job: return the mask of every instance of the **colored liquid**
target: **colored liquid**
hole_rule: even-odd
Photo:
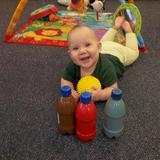
[[[94,103],[92,102],[85,104],[81,102],[80,102],[77,107],[76,112],[76,134],[78,138],[82,141],[88,141],[93,139],[96,135],[96,109]]]
[[[76,105],[76,103],[75,99],[71,96],[67,97],[61,97],[58,102],[57,107],[57,111],[58,127],[59,131],[63,134],[70,134],[74,133],[75,127],[75,118],[74,114]]]

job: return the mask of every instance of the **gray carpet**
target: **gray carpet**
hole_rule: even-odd
[[[124,133],[119,139],[110,139],[105,136],[102,131],[102,124],[104,116],[103,111],[105,102],[96,103],[97,109],[97,137],[92,141],[85,143],[80,142],[75,135],[71,136],[63,136],[58,132],[57,127],[56,110],[55,112],[56,101],[59,96],[59,91],[60,79],[62,71],[69,59],[66,48],[59,47],[27,45],[7,44],[3,41],[6,29],[10,19],[19,1],[20,0],[0,0],[0,27],[1,31],[0,38],[0,124],[0,160],[89,160],[160,160],[160,94],[159,89],[160,75],[159,71],[160,61],[160,11],[160,0],[137,0],[136,3],[140,10],[143,18],[142,34],[149,49],[148,54],[141,54],[137,62],[131,66],[127,68],[125,73],[119,84],[124,93],[123,98],[127,107],[127,114],[125,118],[125,128]],[[24,24],[32,11],[46,4],[55,3],[60,9],[65,7],[59,7],[54,0],[30,0],[24,11],[20,20],[17,25],[17,29]],[[118,5],[118,0],[107,0],[107,11],[114,11]]]

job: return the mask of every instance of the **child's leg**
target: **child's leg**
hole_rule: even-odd
[[[118,31],[112,28],[110,28],[104,35],[101,40],[102,41],[114,41],[115,36],[117,32]]]
[[[125,46],[130,50],[131,50],[126,56],[125,66],[126,65],[128,65],[132,63],[137,59],[139,55],[138,44],[137,38],[135,34],[134,32],[133,34],[132,28],[129,22],[128,21],[124,21],[123,25],[122,23],[122,28],[123,28],[126,34],[126,44]]]
[[[109,29],[107,33],[106,31],[106,34],[102,37],[101,41],[104,41],[102,42],[107,41],[114,41],[115,36],[117,32],[117,30],[119,30],[124,22],[125,21],[125,17],[123,16],[120,16],[116,17],[115,23],[112,28]]]
[[[125,20],[125,17],[123,16],[118,16],[117,18],[116,16],[115,22],[112,28],[110,28],[102,38],[101,41],[114,41],[115,36],[117,32],[117,30],[119,30],[123,24]]]
[[[126,36],[126,45],[124,47],[120,47],[123,48],[121,54],[125,56],[125,60],[124,65],[126,66],[131,64],[136,61],[139,55],[138,44],[137,38],[135,34],[133,33],[127,33]]]
[[[127,33],[126,36],[126,47],[131,48],[131,49],[136,51],[136,52],[140,51],[138,49],[138,43],[136,35],[133,33]]]
[[[115,56],[120,59],[121,62],[126,66],[131,64],[137,59],[139,55],[137,39],[135,34],[133,33],[127,33],[126,36],[126,46],[120,44],[112,41],[102,41],[102,48],[101,53],[104,54],[110,54]]]
[[[118,43],[114,42],[114,38],[117,32],[118,31],[112,28],[110,29],[109,30],[103,37],[101,41],[102,43],[102,48],[101,53],[106,54],[110,54],[115,56],[120,59],[121,62],[126,66],[131,64],[138,58],[139,54],[137,38],[135,34],[133,33],[130,25],[128,21],[124,21],[122,24],[122,27],[126,33],[126,45],[124,46]],[[122,21],[121,17],[119,17],[121,21],[120,22]]]

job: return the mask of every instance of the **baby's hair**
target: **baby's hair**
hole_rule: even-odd
[[[72,32],[76,30],[77,29],[83,28],[87,28],[92,31],[93,31],[94,35],[95,33],[95,37],[97,40],[96,34],[94,30],[88,26],[84,25],[75,25],[69,32],[67,37],[67,41],[69,44],[69,38]]]

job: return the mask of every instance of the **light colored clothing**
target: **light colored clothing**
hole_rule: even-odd
[[[135,34],[133,33],[126,33],[126,44],[125,46],[116,42],[114,42],[114,39],[117,32],[117,30],[110,28],[105,35],[101,38],[102,48],[101,53],[104,54],[109,54],[114,56],[118,58],[123,64],[125,66],[132,64],[138,58],[139,54],[137,38]]]

